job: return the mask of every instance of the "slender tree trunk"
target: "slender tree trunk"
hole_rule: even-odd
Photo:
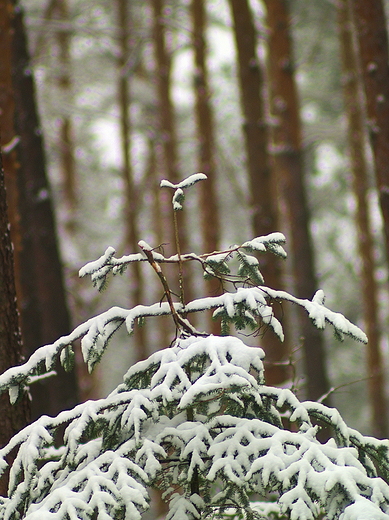
[[[58,85],[61,93],[61,97],[66,103],[62,114],[60,123],[59,140],[60,164],[61,168],[65,199],[67,204],[70,218],[68,224],[70,232],[74,227],[74,214],[77,202],[76,177],[76,165],[74,151],[73,126],[71,118],[69,114],[69,108],[72,103],[72,79],[71,74],[70,33],[67,28],[62,28],[57,33],[57,39],[59,50],[59,70]],[[66,0],[58,0],[55,6],[56,18],[61,23],[65,24],[69,22],[69,18],[68,5]]]
[[[337,10],[342,67],[344,101],[348,124],[348,137],[350,152],[350,159],[353,183],[353,189],[357,200],[356,217],[359,250],[361,259],[361,284],[366,331],[369,341],[367,346],[368,384],[374,436],[387,437],[388,432],[384,382],[384,371],[382,355],[380,349],[380,333],[378,303],[378,289],[374,274],[375,270],[374,249],[367,199],[368,191],[368,182],[367,163],[365,153],[365,140],[363,102],[363,96],[360,88],[356,47],[353,36],[351,14],[347,0],[337,2]]]
[[[208,73],[206,62],[206,46],[204,33],[206,28],[206,12],[203,0],[192,0],[191,9],[193,24],[192,40],[194,49],[195,65],[194,87],[195,95],[195,112],[198,147],[198,171],[206,174],[208,178],[206,182],[200,183],[200,209],[203,243],[203,251],[211,252],[218,249],[220,230],[219,214],[217,205],[215,153],[215,131],[213,115],[210,100]],[[220,282],[216,279],[207,280],[206,287],[208,294],[215,296],[221,293]],[[210,318],[209,330],[215,334],[220,334],[220,324]]]
[[[165,28],[163,20],[164,0],[151,0],[151,4],[153,11],[153,35],[155,51],[157,92],[159,115],[159,138],[161,139],[164,153],[165,171],[169,180],[174,183],[182,181],[178,163],[178,149],[174,110],[173,103],[171,99],[171,56],[169,55],[166,43]],[[186,233],[185,213],[177,211],[176,215],[178,223],[178,237],[181,253],[188,251],[188,241]],[[192,301],[192,295],[190,270],[190,266],[185,266],[184,270],[185,290],[184,297],[185,301]],[[170,248],[173,253],[178,253],[175,249],[175,236],[173,231]],[[171,201],[171,193],[169,193],[169,198]],[[180,292],[183,288],[176,289]]]
[[[129,5],[127,0],[117,0],[117,15],[119,48],[118,67],[118,99],[120,114],[120,126],[121,144],[123,163],[122,170],[125,187],[126,202],[125,213],[126,243],[131,251],[137,251],[139,238],[137,226],[139,196],[134,183],[131,159],[131,123],[130,108],[131,104],[130,83],[126,71],[126,64],[130,58],[131,50],[131,40],[129,36],[131,28],[131,22],[128,10]],[[141,267],[139,263],[134,262],[131,271],[131,304],[135,306],[141,303],[142,299],[143,285]],[[145,332],[144,328],[136,327],[134,336],[137,361],[147,357]]]
[[[389,62],[388,37],[383,0],[351,0],[351,4],[354,18],[359,49],[363,85],[366,99],[367,115],[367,124],[374,157],[377,188],[384,225],[386,254],[389,260],[389,172],[388,168],[389,160]]]
[[[268,152],[269,133],[265,119],[265,114],[263,98],[263,80],[260,65],[256,51],[257,39],[251,11],[247,0],[230,0],[234,26],[234,34],[238,55],[238,71],[242,111],[244,119],[243,129],[244,129],[251,199],[250,204],[253,214],[253,228],[256,236],[266,235],[277,230],[277,206],[275,200],[275,189],[272,183],[270,159]],[[280,384],[288,378],[288,368],[281,362],[286,362],[289,355],[288,342],[282,343],[270,330],[261,339],[261,344],[266,352],[266,360],[269,365],[267,369],[267,378],[268,384]],[[271,255],[265,255],[269,258],[262,259],[261,268],[266,284],[271,287],[282,287],[280,263]],[[277,303],[273,310],[277,312]]]
[[[70,330],[70,324],[56,234],[51,195],[46,174],[42,134],[36,108],[33,79],[29,62],[22,9],[16,2],[12,19],[13,37],[13,84],[15,104],[15,127],[20,140],[18,147],[20,166],[18,177],[18,189],[23,203],[20,207],[23,235],[23,250],[20,264],[22,281],[22,294],[21,299],[23,338],[26,351],[29,355],[39,346],[53,341]],[[54,414],[64,408],[73,406],[78,402],[76,381],[74,373],[66,373],[58,366],[58,377],[33,385],[33,417],[45,413]]]
[[[22,361],[22,347],[16,300],[14,273],[13,250],[11,241],[6,198],[6,193],[1,153],[0,156],[0,374],[12,366],[19,365]],[[25,426],[29,422],[30,414],[30,404],[26,393],[17,404],[11,406],[7,392],[0,397],[0,447],[4,446],[12,436]],[[0,496],[7,496],[8,480],[8,473],[0,479]],[[0,27],[3,27],[4,12],[3,7],[5,2],[0,2]],[[0,32],[0,42],[4,35]]]
[[[313,246],[309,228],[310,217],[304,180],[304,170],[299,103],[295,79],[289,14],[285,0],[266,0],[267,16],[267,26],[269,32],[267,62],[270,91],[270,108],[275,120],[272,133],[273,147],[273,162],[291,233],[292,268],[296,293],[301,298],[312,298],[317,289],[317,283],[315,275]],[[299,328],[303,341],[305,361],[305,371],[307,378],[307,398],[314,401],[328,392],[329,386],[325,361],[325,354],[323,336],[311,323],[305,312],[298,311]]]

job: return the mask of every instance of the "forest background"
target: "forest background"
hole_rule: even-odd
[[[216,250],[239,242],[250,233],[254,236],[282,230],[288,239],[289,260],[260,265],[268,285],[292,289],[298,297],[311,298],[317,288],[323,288],[330,306],[361,326],[371,338],[368,347],[346,341],[341,344],[310,329],[295,309],[274,305],[287,333],[283,347],[268,329],[248,339],[251,344],[266,347],[268,384],[291,384],[302,398],[319,399],[338,407],[348,424],[364,433],[389,436],[385,419],[388,308],[387,259],[381,210],[375,131],[363,82],[363,53],[357,43],[357,3],[353,17],[347,2],[215,0],[131,1],[28,0],[23,18],[17,4],[1,1],[1,23],[6,24],[7,5],[13,5],[15,19],[20,20],[17,44],[27,35],[29,57],[14,45],[12,59],[12,103],[2,94],[2,111],[16,127],[2,118],[2,149],[16,262],[16,278],[23,339],[27,351],[50,342],[82,321],[113,305],[147,304],[163,296],[138,266],[129,272],[126,284],[119,278],[100,296],[77,276],[79,268],[111,245],[122,255],[135,251],[140,237],[172,254],[174,239],[169,211],[170,195],[157,190],[161,178],[176,182],[198,170],[207,174],[209,182],[200,184],[186,206],[189,217],[180,223],[182,251]],[[159,328],[138,329],[133,338],[118,337],[103,370],[90,376],[78,368],[78,395],[66,395],[75,382],[55,377],[37,385],[34,414],[53,413],[78,400],[104,395],[121,381],[124,367],[151,354],[150,345],[169,345],[173,333],[163,317]],[[205,294],[218,294],[220,287],[186,272],[186,300]],[[40,120],[32,120],[34,154],[24,152],[27,160],[16,157],[24,125],[38,109]],[[35,77],[36,97],[21,88]],[[45,158],[35,151],[44,143]],[[64,271],[57,255],[57,237]],[[17,59],[23,62],[19,80]],[[12,172],[23,170],[18,181]]]

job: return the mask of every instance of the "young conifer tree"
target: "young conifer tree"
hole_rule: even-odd
[[[71,369],[73,357],[72,343],[81,337],[83,356],[90,370],[100,361],[113,333],[124,324],[131,334],[137,323],[149,317],[171,315],[176,327],[176,336],[170,345],[129,368],[121,384],[106,398],[81,404],[54,417],[43,416],[17,434],[0,451],[0,470],[5,472],[7,453],[17,453],[10,471],[9,495],[0,499],[0,518],[6,520],[138,520],[149,507],[150,488],[159,488],[170,507],[165,520],[286,518],[303,520],[321,518],[346,520],[389,519],[389,443],[362,435],[346,426],[337,411],[315,402],[300,402],[291,390],[266,386],[263,367],[263,350],[245,344],[238,337],[209,335],[194,328],[187,317],[192,313],[213,309],[215,318],[221,319],[225,331],[232,322],[237,330],[251,328],[255,330],[264,324],[283,337],[282,325],[272,314],[271,301],[290,301],[305,309],[316,327],[321,329],[330,322],[338,339],[347,334],[362,342],[368,341],[365,334],[341,315],[325,308],[323,291],[318,291],[310,302],[265,286],[255,254],[270,253],[285,257],[282,233],[272,233],[217,252],[203,254],[183,253],[167,258],[143,241],[139,243],[141,252],[118,258],[110,246],[101,258],[81,268],[80,276],[89,275],[100,289],[104,286],[110,274],[121,274],[131,262],[148,262],[162,284],[166,300],[149,306],[139,305],[129,310],[115,307],[77,327],[71,334],[37,350],[25,364],[6,371],[0,378],[0,391],[8,390],[11,402],[15,402],[36,378],[50,371],[59,358],[65,369]],[[183,262],[196,262],[206,275],[220,278],[225,294],[184,303],[173,295],[163,271],[164,263],[176,263],[181,278]],[[176,185],[164,180],[160,185],[173,189],[173,214],[182,209],[185,189],[206,177],[199,172]],[[325,444],[316,439],[320,423],[330,428],[333,435]]]

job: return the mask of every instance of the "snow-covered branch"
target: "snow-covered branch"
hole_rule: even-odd
[[[214,275],[217,274],[217,268],[235,253],[242,250],[264,252],[268,251],[281,257],[286,259],[286,253],[281,244],[285,244],[285,238],[283,234],[279,232],[255,238],[240,245],[235,245],[220,251],[216,251],[198,255],[194,253],[189,253],[180,255],[165,256],[149,246],[142,240],[140,244],[146,244],[149,248],[153,255],[153,260],[157,263],[178,264],[182,262],[196,261],[201,263],[205,271],[212,269]],[[93,283],[100,289],[104,288],[107,282],[107,275],[122,274],[129,264],[136,262],[148,262],[147,255],[140,253],[126,255],[119,258],[115,258],[116,250],[112,247],[108,247],[103,255],[96,260],[88,263],[79,270],[79,277],[90,275]],[[252,259],[255,257],[248,257]]]
[[[292,518],[314,519],[324,509],[329,520],[348,518],[353,520],[388,519],[389,485],[377,475],[388,462],[388,442],[365,437],[346,426],[336,411],[317,403],[301,403],[290,390],[263,385],[262,350],[242,343],[238,338],[209,336],[177,340],[171,348],[159,351],[129,369],[122,384],[105,399],[86,402],[53,418],[42,417],[19,433],[0,453],[2,472],[6,467],[5,457],[12,449],[19,448],[11,471],[10,496],[0,502],[0,518],[18,518],[21,511],[26,520],[76,519],[91,518],[96,510],[102,518],[114,518],[120,510],[130,518],[140,519],[150,500],[148,487],[163,482],[165,494],[171,495],[170,515],[179,510],[189,520],[195,506],[206,512],[240,511],[243,496],[276,492],[279,498],[271,511]],[[310,418],[317,419],[318,414],[342,434],[322,445],[316,438],[317,428]],[[193,471],[202,475],[203,496],[192,495],[188,487]],[[65,424],[64,447],[55,449],[55,438],[60,427]],[[242,506],[245,511],[262,511],[265,505],[248,501]],[[285,418],[296,425],[292,432],[283,427]],[[185,411],[189,406],[193,412],[193,421],[188,421]],[[177,495],[169,483],[181,486],[183,492]],[[219,492],[211,495],[210,488],[216,480]]]

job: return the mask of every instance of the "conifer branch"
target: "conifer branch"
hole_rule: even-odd
[[[155,261],[152,248],[144,241],[140,241],[138,244],[146,256],[148,261],[156,273],[160,280],[164,290],[164,295],[165,295],[169,305],[174,322],[178,331],[183,330],[190,334],[196,333],[195,329],[191,327],[188,321],[181,318],[177,312],[176,308],[172,299],[172,293],[168,284],[168,282],[159,264]]]

